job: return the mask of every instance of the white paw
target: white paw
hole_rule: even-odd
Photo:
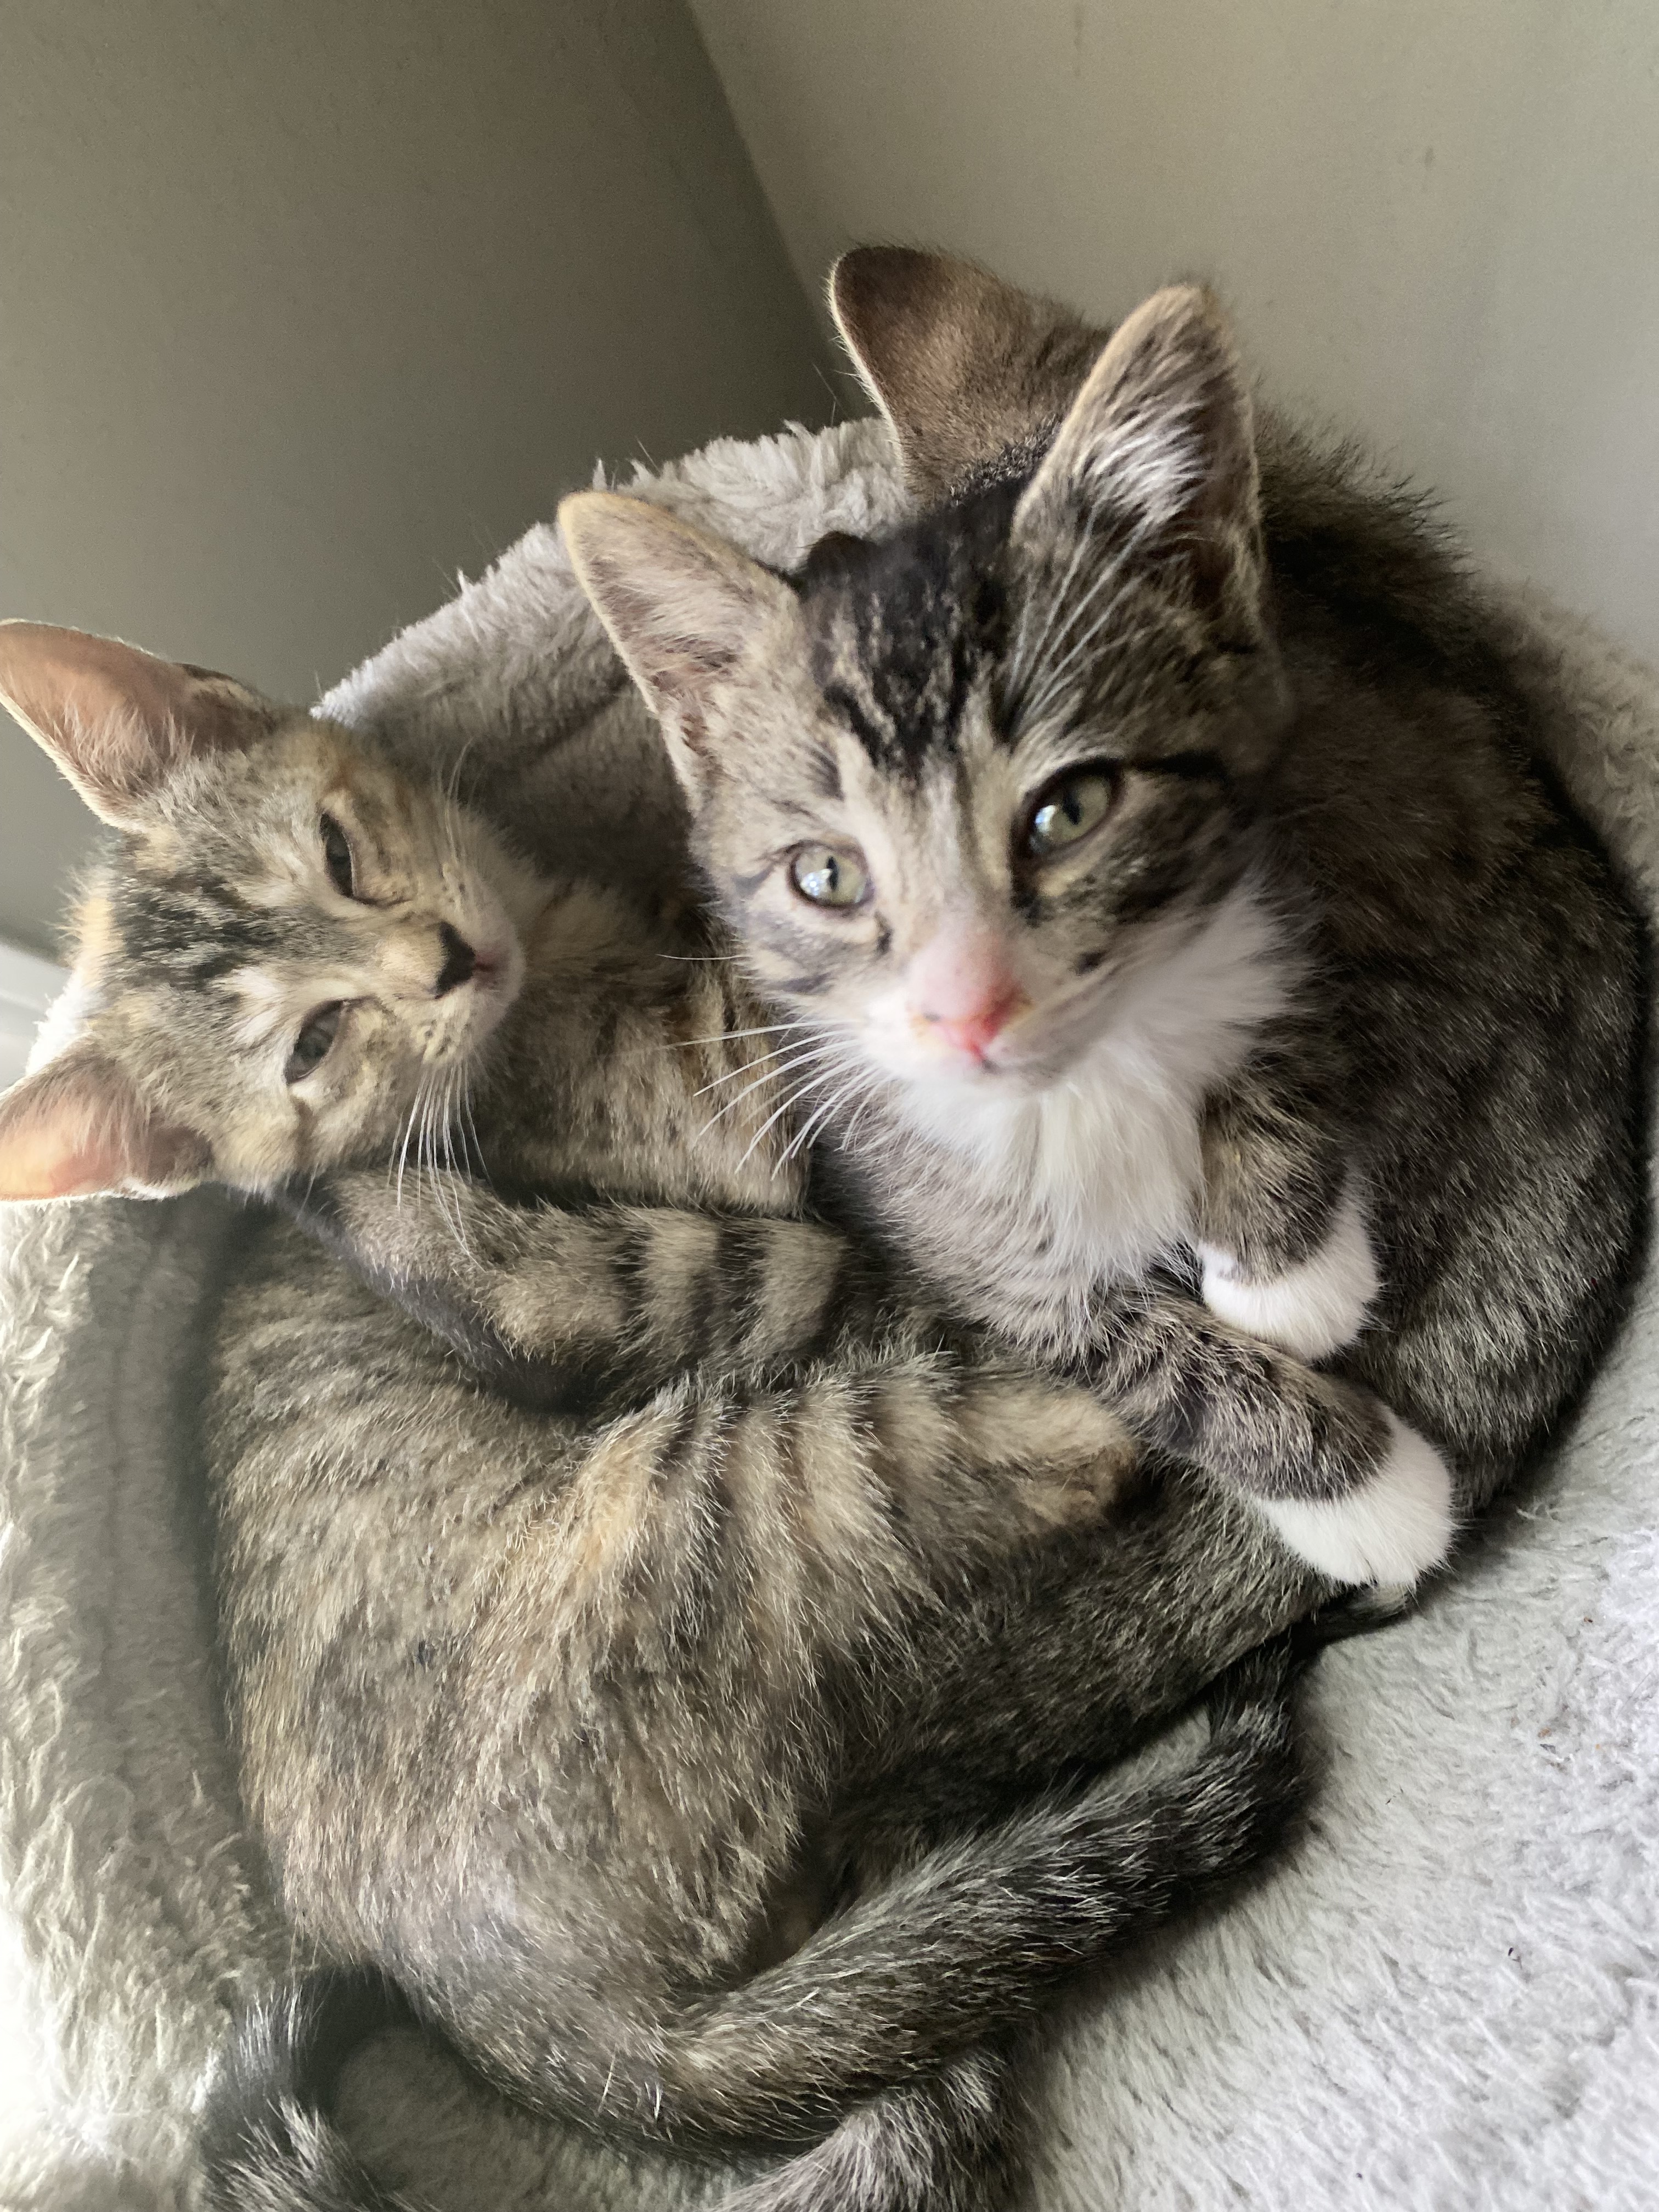
[[[1320,1571],[1338,1583],[1410,1585],[1444,1559],[1455,1530],[1451,1478],[1443,1457],[1427,1440],[1390,1413],[1391,1446],[1375,1476],[1344,1498],[1310,1502],[1285,1499],[1256,1500],[1260,1510],[1291,1549]]]
[[[1350,1190],[1344,1194],[1326,1240],[1304,1262],[1268,1282],[1250,1283],[1238,1277],[1235,1257],[1218,1247],[1200,1244],[1197,1249],[1202,1266],[1202,1298],[1210,1310],[1231,1324],[1310,1362],[1328,1356],[1357,1337],[1381,1283],[1359,1204]]]

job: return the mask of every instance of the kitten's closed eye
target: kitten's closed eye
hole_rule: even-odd
[[[345,1001],[334,1001],[313,1009],[302,1024],[284,1069],[284,1080],[291,1085],[301,1080],[319,1066],[333,1046],[345,1008]]]
[[[354,860],[349,839],[338,823],[331,816],[325,814],[321,818],[320,829],[325,869],[334,887],[343,897],[354,899],[356,878]]]

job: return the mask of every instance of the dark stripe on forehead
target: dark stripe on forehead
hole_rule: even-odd
[[[881,761],[890,746],[892,732],[886,727],[877,724],[849,684],[842,680],[831,678],[822,683],[822,695],[825,703],[861,743],[872,760]]]
[[[1007,614],[1001,559],[1018,486],[1001,485],[942,513],[929,514],[884,542],[839,544],[835,560],[801,580],[802,606],[812,641],[812,669],[827,705],[859,741],[877,767],[916,781],[928,759],[955,751],[967,702],[1003,650]]]
[[[112,897],[112,909],[125,957],[133,962],[209,984],[253,962],[293,948],[304,918],[293,912],[263,908],[246,903],[229,884],[212,878],[157,880],[137,877],[118,884]]]
[[[844,795],[839,763],[832,751],[815,744],[806,754],[804,765],[805,779],[817,799],[839,801]]]

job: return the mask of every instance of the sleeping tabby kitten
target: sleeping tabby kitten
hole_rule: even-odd
[[[826,1197],[872,1238],[921,1266],[951,1304],[1090,1382],[1140,1437],[1241,1482],[1288,1541],[1336,1578],[1409,1581],[1443,1556],[1457,1513],[1481,1504],[1550,1436],[1617,1320],[1642,1220],[1643,932],[1602,852],[1556,785],[1476,590],[1416,508],[1265,419],[1258,428],[1224,317],[1200,290],[1161,292],[1109,337],[957,262],[874,249],[847,258],[833,282],[837,313],[929,509],[885,543],[830,540],[790,579],[641,502],[599,493],[568,499],[560,518],[580,574],[662,726],[694,813],[693,845],[755,980],[781,1018]]]
[[[354,1278],[285,1221],[252,1239],[222,1306],[205,1410],[223,1645],[246,1800],[297,1929],[324,1957],[383,1968],[489,2077],[539,2108],[695,2149],[743,2140],[805,2147],[737,2200],[754,2209],[976,2205],[998,2185],[1000,2040],[1079,1962],[1267,1848],[1297,1795],[1283,1650],[1251,1661],[1215,1696],[1210,1744],[1182,1775],[1141,1788],[1056,1783],[1122,1746],[1124,1693],[1159,1575],[1137,1540],[1123,1432],[1089,1395],[964,1348],[834,1232],[798,1218],[804,1175],[752,1007],[695,930],[665,959],[663,921],[589,885],[538,881],[440,792],[415,788],[347,732],[272,708],[228,681],[71,632],[0,625],[0,690],[118,833],[82,908],[73,1035],[0,1103],[0,1195],[174,1191],[208,1176],[285,1201],[349,1261]],[[220,2088],[210,2174],[222,2207],[390,2206],[317,2112],[310,2044],[325,2026],[303,2004],[256,2021]],[[1308,1595],[1267,1571],[1239,1596],[1246,1619]],[[514,1206],[445,1158],[461,1144],[496,1184],[547,1202]]]

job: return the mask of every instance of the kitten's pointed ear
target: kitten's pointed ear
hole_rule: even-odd
[[[924,504],[941,498],[976,466],[1048,429],[1070,405],[1107,337],[1054,302],[1021,292],[969,260],[906,248],[867,246],[851,250],[835,264],[829,280],[830,304],[841,336],[895,434],[908,489]]]
[[[1158,565],[1199,610],[1247,641],[1259,632],[1263,577],[1257,471],[1250,396],[1227,319],[1212,294],[1185,285],[1159,291],[1127,319],[1106,347],[1020,502],[1012,528],[1015,543],[1048,540],[1087,524],[1107,556],[1132,547],[1137,559]]]
[[[695,787],[703,773],[707,703],[711,691],[750,647],[768,622],[796,615],[795,597],[781,580],[730,545],[644,501],[608,493],[594,492],[568,495],[559,506],[558,520],[577,576],[643,696],[660,721],[681,780]]]
[[[182,1192],[205,1179],[212,1172],[209,1146],[197,1133],[163,1122],[149,1112],[120,1069],[93,1048],[76,1045],[15,1085],[0,1098],[0,1200],[42,1200],[119,1192],[158,1196]]]
[[[246,744],[270,732],[282,711],[231,678],[216,672],[166,661],[115,640],[32,622],[0,622],[0,702],[55,759],[95,812],[115,826],[125,826],[146,795],[191,755],[211,749]]]

